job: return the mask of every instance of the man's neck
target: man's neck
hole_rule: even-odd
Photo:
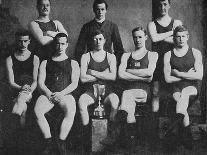
[[[172,18],[168,15],[170,14],[166,14],[166,15],[158,17],[157,20],[160,21],[165,21],[170,19]]]
[[[95,18],[95,21],[99,23],[103,23],[105,20],[105,18],[99,19]]]
[[[18,56],[23,55],[29,50],[25,49],[23,50],[16,50],[15,54],[16,52],[16,55],[20,55]]]
[[[137,48],[135,46],[135,52],[139,53],[143,53],[147,51],[145,47]]]
[[[106,52],[102,49],[96,49],[91,52],[95,53],[99,53]]]
[[[179,47],[175,47],[175,49],[178,53],[182,55],[181,53],[186,53],[188,51],[189,47],[188,45],[184,45],[186,46]]]
[[[59,60],[59,61],[67,59],[69,57],[64,53],[59,53],[61,54],[57,54],[52,57],[53,60]]]
[[[42,21],[47,22],[50,20],[49,17],[50,16],[40,16],[39,15],[38,20]]]

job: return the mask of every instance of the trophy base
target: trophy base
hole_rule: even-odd
[[[104,146],[99,142],[101,141],[107,137],[107,123],[108,123],[107,119],[92,119],[91,126],[92,129],[91,130],[92,132],[91,137],[92,135],[91,140],[92,144],[91,142],[92,147],[91,145],[92,152],[100,152],[104,150]]]

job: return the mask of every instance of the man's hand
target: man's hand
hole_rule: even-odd
[[[22,86],[21,90],[24,91],[32,92],[31,91],[31,86],[26,84],[23,86]]]
[[[45,37],[46,36],[49,36],[54,38],[56,36],[57,32],[53,31],[48,31],[44,32]]]
[[[58,103],[62,101],[64,95],[60,92],[54,92],[56,93],[52,93],[50,97],[50,100],[54,103]]]
[[[173,76],[179,77],[179,73],[181,73],[176,69],[172,69],[171,73],[172,73]]]
[[[87,75],[88,74],[93,76],[94,71],[90,69],[88,69],[87,71]]]
[[[191,68],[188,72],[188,73],[192,73],[196,72],[195,69],[196,68]]]

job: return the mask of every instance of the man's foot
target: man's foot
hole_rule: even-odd
[[[178,142],[177,144],[177,139],[176,135],[172,134],[169,134],[165,136],[163,140],[163,148],[164,152],[169,153],[175,152],[177,150]]]
[[[59,150],[60,155],[67,155],[67,146],[65,140],[63,140],[59,139],[57,143],[58,147],[58,152]]]
[[[186,149],[191,150],[193,149],[193,141],[192,137],[191,130],[190,126],[188,126],[184,128],[184,130],[182,140],[183,145]]]
[[[45,148],[42,153],[42,155],[49,155],[53,153],[53,149],[54,147],[53,143],[52,138],[47,138],[45,141]]]
[[[103,145],[110,146],[114,145],[116,141],[115,138],[111,137],[112,136],[107,136],[107,137],[99,142]]]

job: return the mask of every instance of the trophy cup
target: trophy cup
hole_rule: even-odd
[[[94,113],[93,113],[96,118],[103,119],[105,116],[105,112],[104,105],[102,103],[103,97],[105,94],[105,85],[95,84],[93,85],[94,89],[94,95],[97,97],[98,101],[98,106],[94,109]]]

